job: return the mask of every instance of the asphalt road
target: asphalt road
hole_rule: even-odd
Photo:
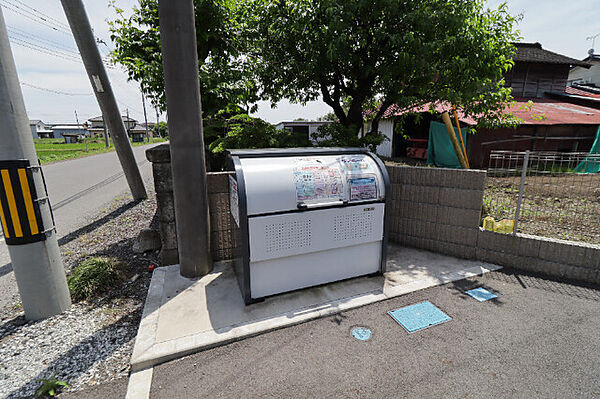
[[[600,287],[584,287],[499,271],[475,278],[432,288],[332,316],[209,350],[158,366],[154,370],[151,398],[283,398],[287,397],[324,398],[594,398],[600,397]],[[424,301],[428,300],[452,317],[451,321],[409,334],[388,315],[388,311]],[[481,303],[465,295],[464,290],[483,285],[500,294],[499,299]],[[353,326],[367,326],[374,332],[369,342],[358,341],[349,334]],[[86,398],[103,391],[99,388],[68,397]],[[125,381],[111,383],[113,389],[126,389]]]
[[[95,215],[115,198],[120,195],[128,192],[128,187],[115,151],[43,166],[44,173],[57,227],[58,239],[88,224]],[[0,309],[18,300],[18,293],[7,248],[4,240],[0,234]],[[156,144],[152,144],[133,148],[134,154],[147,187],[152,183],[151,164],[145,159],[145,150]]]

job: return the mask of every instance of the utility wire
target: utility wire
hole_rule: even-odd
[[[8,25],[7,26],[9,33],[20,36],[28,40],[33,40],[41,42],[50,46],[53,46],[63,51],[66,51],[78,54],[78,51],[72,47],[63,44],[52,40],[47,39],[41,36],[35,35],[21,29]]]
[[[25,86],[39,90],[56,94],[70,96],[91,96],[94,94],[90,93],[73,93],[52,89],[42,87],[28,83],[24,82],[21,82],[21,85]]]
[[[34,12],[39,14],[41,16],[38,18],[42,18],[65,28],[65,29],[70,31],[70,28],[68,24],[60,20],[46,14],[28,5],[22,1],[20,0],[4,0],[7,1],[12,1],[20,4],[27,8],[31,9]]]
[[[15,6],[10,3],[7,3],[6,0],[3,0],[0,4],[5,8],[13,12],[51,29],[57,32],[67,35],[72,35],[70,31],[67,31],[63,29],[59,29],[59,28],[53,25],[42,19],[40,19],[31,13],[27,13],[23,12],[21,7]]]

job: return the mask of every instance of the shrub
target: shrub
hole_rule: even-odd
[[[102,257],[93,257],[85,260],[74,270],[68,280],[68,284],[72,299],[78,301],[85,299],[89,299],[103,291],[110,289],[116,281],[121,280],[121,275],[122,263],[114,259]]]

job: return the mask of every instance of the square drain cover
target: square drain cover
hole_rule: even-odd
[[[472,289],[464,292],[469,295],[478,301],[481,302],[496,298],[499,296],[495,294],[484,288],[480,287],[478,288]]]
[[[438,324],[451,320],[451,318],[428,301],[394,310],[387,313],[409,332],[413,332]]]

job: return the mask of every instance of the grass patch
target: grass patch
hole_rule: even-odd
[[[85,260],[74,270],[68,280],[68,285],[73,301],[78,301],[86,299],[90,299],[100,293],[108,290],[118,282],[122,280],[122,275],[123,263],[115,259],[102,257],[93,257]]]
[[[105,147],[104,138],[86,138],[83,142],[75,143],[65,143],[64,139],[34,139],[34,143],[36,151],[41,163],[44,164],[64,160],[79,158],[91,155],[114,151],[114,146],[111,139],[109,148]],[[132,143],[133,147],[149,144],[164,142],[166,139],[155,137],[150,139],[150,143],[145,141]]]

